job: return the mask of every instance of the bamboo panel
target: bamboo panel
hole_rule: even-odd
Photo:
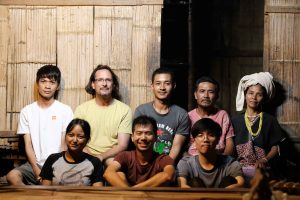
[[[27,12],[27,53],[27,61],[35,63],[56,63],[56,9],[53,7],[42,7],[37,8],[33,7],[28,7]]]
[[[0,0],[0,5],[29,5],[33,5],[37,6],[42,5],[46,5],[75,6],[85,6],[89,5],[91,6],[95,5],[108,6],[118,6],[122,5],[125,6],[132,5],[130,6],[145,5],[161,5],[163,4],[163,0],[71,0],[73,1],[67,0],[42,0],[44,1],[38,0],[12,0],[14,1],[8,0]]]
[[[9,38],[8,31],[8,7],[6,6],[0,6],[0,44],[0,64],[6,63],[7,61],[7,57],[8,39]],[[3,70],[1,66],[0,71],[0,85],[3,85],[3,81],[4,79],[2,78],[3,74]]]
[[[140,6],[134,7],[134,26],[143,27],[160,27],[161,25],[161,8],[163,8],[159,5],[143,5],[145,6]]]
[[[267,0],[266,3],[266,5],[275,6],[282,6],[286,5],[289,6],[293,5],[300,4],[300,0]]]
[[[157,68],[159,67],[159,60],[156,60],[152,58],[157,56],[159,51],[156,49],[158,48],[153,41],[157,40],[156,35],[157,37],[156,32],[150,29],[138,28],[134,28],[133,31],[133,38],[135,38],[135,40],[133,40],[132,46],[132,55],[133,55],[135,59],[132,59],[132,78],[132,84],[135,85],[145,85],[150,84],[152,72]]]
[[[268,59],[271,61],[276,59],[281,60],[283,60],[284,55],[283,54],[284,49],[283,48],[284,34],[282,30],[284,25],[284,18],[283,14],[276,14],[270,13],[269,16],[270,23],[270,27],[268,27],[269,33],[269,41],[273,41],[269,43],[270,46],[268,47],[269,49],[270,58]]]
[[[112,40],[112,16],[113,8],[111,7],[95,7],[95,19],[94,24],[95,28],[94,33],[94,64],[96,65],[100,64],[107,65],[111,65]]]
[[[130,103],[130,90],[131,74],[130,70],[125,70],[121,69],[121,70],[116,69],[114,71],[118,77],[119,78],[120,92],[120,93],[122,97],[122,102],[123,102],[129,105]]]
[[[59,91],[59,96],[58,100],[64,103],[65,104],[69,105],[72,109],[74,112],[75,110],[75,108],[80,104],[90,99],[91,97],[92,96],[86,93],[84,88],[64,88]]]
[[[77,32],[86,33],[92,33],[93,31],[93,7],[91,6],[75,6],[69,7],[65,6],[63,7],[57,7],[57,29],[58,33],[79,33]]]
[[[11,130],[16,131],[18,126],[19,118],[19,113],[7,113],[6,118],[6,127],[3,129],[1,130]]]
[[[113,9],[112,31],[111,42],[112,40],[111,57],[111,64],[110,62],[111,67],[115,69],[119,68],[124,69],[130,69],[131,65],[131,59],[132,59],[131,55],[132,51],[131,52],[132,36],[132,7],[128,7],[124,6],[126,7],[117,7]]]
[[[27,48],[26,27],[26,7],[15,7],[17,8],[11,7],[9,10],[9,31],[10,29],[9,35],[8,56],[8,62],[11,63],[15,63],[26,62],[27,52],[26,53]]]
[[[33,102],[37,94],[37,92],[35,86],[36,71],[42,66],[39,64],[9,64],[8,67],[8,79],[7,94],[9,94],[7,97],[7,111],[10,112],[20,112],[20,111],[24,106]]]
[[[6,130],[7,129],[6,126],[6,94],[7,96],[6,91],[6,87],[4,86],[0,86],[0,103],[1,101],[0,106],[0,126],[2,130]]]
[[[135,85],[131,86],[131,90],[130,93],[131,97],[130,106],[131,107],[133,112],[140,104],[152,101],[153,99],[152,91],[150,87],[151,86],[133,86]]]
[[[93,36],[90,34],[65,34],[63,35],[58,35],[57,39],[58,43],[57,48],[57,63],[62,73],[62,77],[64,81],[64,88],[73,88],[77,89],[82,88],[87,84],[89,77],[93,69]]]

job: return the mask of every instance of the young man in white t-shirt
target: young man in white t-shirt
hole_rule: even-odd
[[[10,171],[6,177],[8,182],[12,185],[22,185],[27,184],[32,185],[39,184],[41,180],[39,176],[42,167],[45,161],[50,154],[60,152],[64,146],[63,140],[66,128],[68,124],[73,118],[73,113],[70,107],[56,100],[58,93],[61,77],[61,73],[58,67],[53,65],[45,65],[38,70],[36,76],[36,81],[38,92],[38,100],[26,106],[21,110],[17,134],[22,134],[24,138],[25,149],[28,160],[28,162]]]

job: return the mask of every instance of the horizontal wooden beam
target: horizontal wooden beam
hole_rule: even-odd
[[[161,5],[163,4],[163,0],[12,0],[0,0],[0,5],[20,5],[41,6],[94,6],[130,6],[149,5]]]
[[[296,5],[284,6],[267,6],[269,5],[265,6],[265,13],[293,13],[297,14],[295,13],[300,13],[300,5]]]

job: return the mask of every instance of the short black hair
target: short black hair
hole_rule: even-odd
[[[208,82],[214,84],[215,86],[215,91],[217,95],[219,94],[220,86],[218,82],[214,79],[211,77],[207,76],[204,76],[200,77],[200,78],[196,80],[194,87],[194,92],[196,92],[200,83],[204,82]]]
[[[76,118],[72,120],[68,125],[66,129],[66,133],[67,133],[71,132],[76,125],[79,125],[82,129],[87,140],[87,143],[90,139],[91,129],[89,123],[85,120],[77,118]]]
[[[157,135],[157,123],[155,119],[151,117],[144,115],[142,115],[138,117],[133,120],[132,127],[132,133],[134,132],[136,124],[137,125],[152,125],[153,132],[156,137]]]
[[[61,80],[61,72],[59,68],[55,65],[45,65],[38,69],[38,70],[36,74],[36,83],[38,83],[40,79],[45,78],[47,78],[51,80],[55,80],[58,84],[59,87]],[[55,99],[57,99],[59,90],[56,90],[54,96]]]
[[[216,134],[214,135],[219,138],[221,135],[222,130],[219,124],[212,120],[213,119],[207,118],[203,118],[199,120],[192,126],[191,133],[194,139],[198,134],[203,132],[205,131]]]
[[[173,85],[175,84],[175,77],[174,73],[171,69],[167,68],[163,67],[165,68],[159,68],[155,70],[152,74],[152,76],[151,80],[153,84],[154,80],[154,79],[156,75],[161,74],[169,74],[171,76],[171,80]]]
[[[45,65],[38,69],[38,70],[36,74],[36,83],[38,83],[40,79],[44,78],[55,79],[53,80],[57,81],[58,85],[60,85],[61,77],[61,73],[58,67],[54,65]]]

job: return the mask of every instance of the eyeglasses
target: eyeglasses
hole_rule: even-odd
[[[99,78],[94,80],[96,81],[94,82],[100,83],[104,83],[102,82],[108,83],[112,83],[112,79],[108,79],[107,77],[107,79]]]

